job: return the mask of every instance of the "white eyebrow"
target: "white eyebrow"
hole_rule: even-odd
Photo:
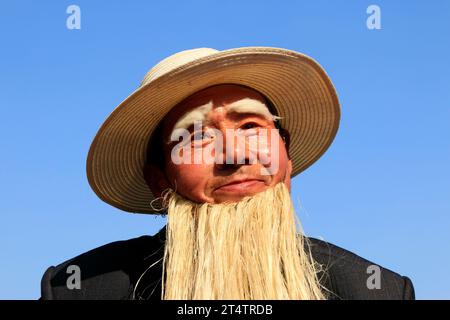
[[[280,119],[280,117],[271,114],[268,108],[265,104],[258,100],[249,98],[246,98],[239,100],[232,103],[227,106],[227,112],[245,113],[249,113],[259,115],[265,118],[270,121],[274,121]]]
[[[198,107],[197,107],[193,110],[187,113],[178,120],[174,126],[172,132],[178,129],[186,129],[186,130],[193,125],[197,121],[203,122],[207,118],[207,114],[211,111],[213,106],[213,102],[211,101],[206,104]]]

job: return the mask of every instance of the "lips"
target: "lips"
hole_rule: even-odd
[[[260,188],[260,187],[265,185],[264,181],[260,179],[250,178],[243,178],[239,179],[235,179],[216,188],[217,191],[230,192],[236,192],[245,193],[255,188]]]

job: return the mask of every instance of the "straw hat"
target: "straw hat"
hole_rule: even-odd
[[[87,160],[87,175],[91,187],[102,200],[122,210],[135,213],[153,213],[150,204],[154,198],[143,177],[143,167],[146,160],[146,150],[149,139],[155,128],[171,108],[192,94],[209,86],[227,83],[245,85],[258,91],[271,101],[281,119],[281,126],[290,133],[290,154],[293,164],[293,176],[303,171],[316,161],[327,149],[335,137],[339,125],[340,109],[336,92],[328,76],[318,63],[306,55],[286,49],[267,47],[243,47],[221,51],[209,48],[201,48],[179,52],[161,61],[146,74],[139,88],[128,97],[110,114],[97,133],[90,148]]]

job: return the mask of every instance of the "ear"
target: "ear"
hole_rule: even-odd
[[[292,165],[292,160],[289,159],[287,165],[286,171],[284,179],[284,182],[287,186],[290,192],[291,188],[291,183]]]
[[[292,171],[292,160],[290,159],[288,161],[287,170],[287,174],[290,178],[291,177]]]
[[[288,131],[286,129],[279,127],[278,129],[280,133],[280,135],[285,145],[286,150],[288,157],[289,159],[290,157],[289,153],[290,145],[290,135]]]
[[[170,186],[166,177],[163,171],[157,166],[150,164],[145,164],[143,170],[144,178],[147,184],[155,197],[160,197],[163,191],[169,188]]]

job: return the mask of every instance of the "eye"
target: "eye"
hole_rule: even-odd
[[[253,129],[261,126],[255,122],[248,122],[244,124],[240,127],[240,129],[245,130]]]
[[[214,138],[214,133],[208,130],[205,130],[201,131],[197,131],[192,133],[191,136],[191,140],[194,145],[206,143]]]
[[[192,140],[195,141],[199,141],[204,139],[204,132],[193,132],[191,135]]]

